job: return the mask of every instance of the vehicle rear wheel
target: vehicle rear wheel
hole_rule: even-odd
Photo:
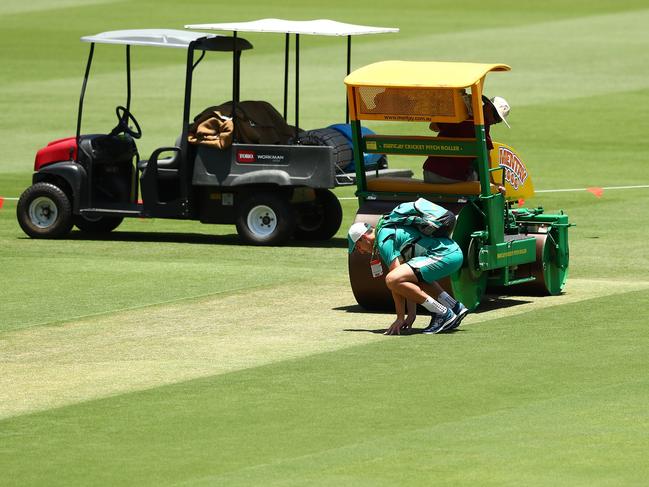
[[[74,225],[81,231],[92,234],[99,234],[108,233],[115,229],[122,223],[123,219],[122,217],[110,217],[102,216],[94,218],[80,215],[73,217]]]
[[[238,210],[236,224],[237,231],[242,240],[253,245],[278,245],[283,243],[291,237],[295,228],[296,220],[294,211],[287,198],[275,193],[260,193],[251,196],[240,205]]]
[[[41,182],[33,185],[25,190],[19,200],[17,207],[17,219],[24,232],[32,238],[56,238],[66,235],[72,229],[72,206],[70,200],[64,191],[53,184]]]
[[[294,234],[296,239],[307,240],[327,240],[334,236],[340,227],[342,220],[342,209],[339,200],[331,190],[324,189],[315,190],[316,196],[315,201],[303,203],[297,205],[297,226]]]

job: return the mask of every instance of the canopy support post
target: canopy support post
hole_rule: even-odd
[[[95,44],[91,42],[90,50],[87,62],[82,85],[79,103],[77,121],[76,134],[77,154],[75,162],[79,163],[78,153],[79,153],[78,149],[80,140],[81,125],[83,108],[85,94],[91,66],[93,58]]]
[[[295,48],[296,52],[295,61],[295,142],[297,143],[298,139],[299,123],[299,44],[300,34],[295,34]]]
[[[351,44],[352,36],[348,34],[347,39],[347,58],[346,71],[346,75],[349,75],[351,71]],[[346,98],[345,123],[349,125],[349,101],[347,95]]]
[[[240,95],[239,65],[236,46],[237,46],[237,31],[233,31],[233,40],[232,38],[233,46],[233,75],[232,98],[232,108],[231,115],[233,126],[233,143],[237,142],[236,119],[236,110]]]
[[[289,54],[290,38],[290,34],[286,32],[285,37],[285,52],[284,75],[284,89],[283,112],[283,116],[285,121],[287,121],[288,94],[288,88],[289,66]]]
[[[130,113],[131,93],[131,70],[130,45],[126,45],[126,68],[127,74],[126,72],[127,78],[127,95],[126,108],[128,113]]]

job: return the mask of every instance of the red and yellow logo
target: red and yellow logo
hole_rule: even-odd
[[[507,200],[513,201],[530,198],[534,195],[534,189],[529,171],[519,155],[510,147],[504,144],[498,142],[494,142],[494,147],[489,153],[490,166],[494,171],[492,175],[494,181],[499,182],[504,179],[506,190],[505,196]]]
[[[525,166],[516,154],[507,147],[499,146],[499,167],[503,168],[505,172],[505,180],[511,184],[514,189],[517,189],[524,184],[528,176],[528,172]]]

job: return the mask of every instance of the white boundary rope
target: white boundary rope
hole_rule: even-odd
[[[649,188],[649,185],[635,185],[631,186],[617,186],[601,187],[593,186],[586,188],[575,188],[555,189],[539,190],[535,190],[535,193],[549,193],[570,192],[574,192],[587,191],[594,188],[598,188],[604,190],[615,190],[638,189],[644,189]],[[341,197],[340,200],[348,200],[357,199],[356,197]]]
[[[568,192],[587,191],[597,186],[586,188],[577,188],[561,189],[539,190],[534,191],[537,193],[543,193],[564,192]],[[632,186],[618,186],[602,187],[598,187],[599,189],[606,190],[611,190],[634,189],[638,189],[649,188],[649,185],[634,185]]]

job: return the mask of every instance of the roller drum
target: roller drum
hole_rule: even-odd
[[[527,292],[533,292],[534,294],[557,295],[563,291],[568,274],[568,267],[562,268],[558,262],[557,250],[553,239],[546,234],[535,234],[536,244],[536,257],[535,262],[531,264],[530,273],[535,277],[535,281],[519,287]]]

